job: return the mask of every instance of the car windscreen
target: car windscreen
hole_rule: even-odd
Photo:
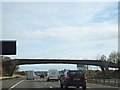
[[[84,74],[80,71],[70,71],[69,70],[68,75],[82,75]]]

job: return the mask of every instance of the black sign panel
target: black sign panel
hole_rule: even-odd
[[[16,41],[0,41],[0,55],[16,55]]]

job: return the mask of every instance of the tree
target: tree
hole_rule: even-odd
[[[119,66],[120,64],[120,52],[117,53],[118,56],[117,63],[119,67],[119,68],[118,70],[120,71],[120,66]]]
[[[102,61],[106,61],[107,59],[107,57],[106,56],[102,54],[99,58],[98,60]]]
[[[10,61],[11,60],[10,57],[0,56],[0,60],[3,62],[6,61]]]
[[[4,76],[8,76],[11,71],[12,66],[12,62],[11,64],[6,66],[2,66],[2,75]],[[10,57],[0,56],[0,61],[5,62],[3,63],[8,63],[5,61],[11,61]]]
[[[117,63],[120,64],[120,52],[119,53],[118,51],[117,56],[118,54]]]
[[[109,56],[108,61],[114,63],[118,63],[120,57],[120,53],[116,52],[112,52]]]

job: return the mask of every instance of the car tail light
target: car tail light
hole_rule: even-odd
[[[67,75],[66,80],[71,80],[70,76],[68,76]]]
[[[85,75],[84,80],[87,80],[87,77]]]
[[[85,81],[87,81],[87,77],[86,76],[82,79]]]

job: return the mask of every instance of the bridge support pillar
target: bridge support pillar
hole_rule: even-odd
[[[18,61],[14,61],[13,63],[12,61],[12,65],[11,70],[9,74],[9,76],[12,76],[14,72]]]
[[[110,75],[109,72],[109,68],[108,67],[100,66],[102,71],[104,75],[105,76],[109,76]]]
[[[16,67],[16,65],[15,65],[11,67],[11,72],[10,70],[9,76],[12,76]]]
[[[101,61],[101,66],[100,66],[104,74],[104,76],[110,76],[109,69],[108,64],[109,66],[109,62],[105,61]]]
[[[106,75],[105,70],[106,69],[102,66],[100,66],[103,74],[104,74],[104,77]]]

